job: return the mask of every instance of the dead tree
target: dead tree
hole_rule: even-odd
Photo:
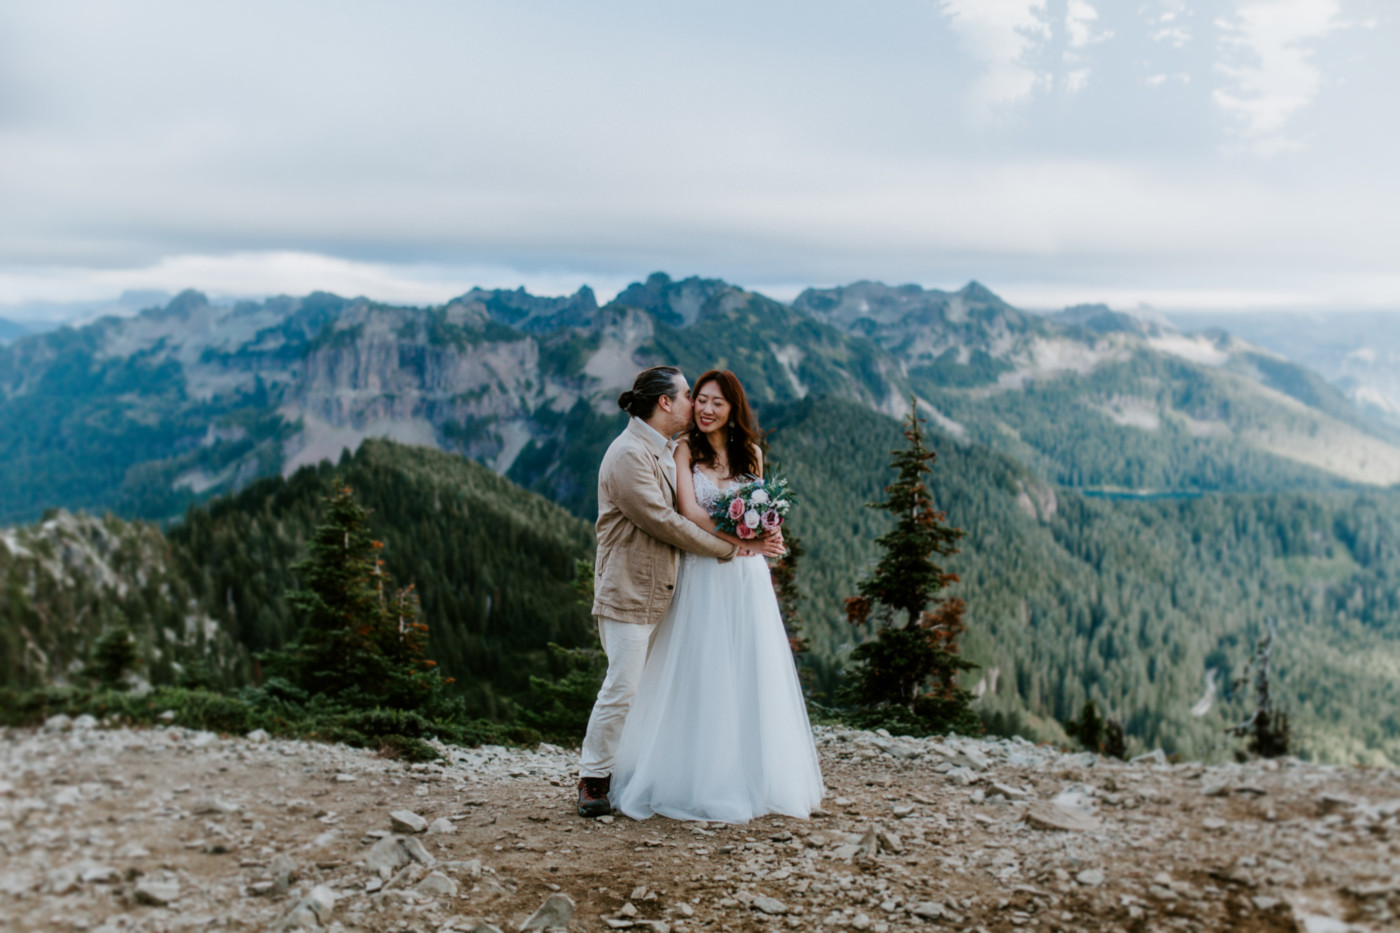
[[[1249,666],[1254,668],[1255,709],[1248,719],[1227,730],[1230,736],[1247,738],[1246,750],[1254,755],[1266,758],[1281,757],[1289,753],[1290,733],[1289,719],[1286,712],[1275,708],[1270,681],[1272,653],[1276,639],[1276,621],[1271,619],[1267,621],[1267,632],[1260,640],[1246,670],[1246,675],[1236,680],[1234,687],[1244,686]]]

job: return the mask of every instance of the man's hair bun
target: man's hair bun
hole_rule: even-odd
[[[630,410],[635,396],[631,390],[626,390],[619,395],[618,402],[619,406],[622,410],[626,411]]]

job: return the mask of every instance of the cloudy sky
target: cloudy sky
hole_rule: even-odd
[[[1400,10],[1392,0],[707,0],[505,0],[85,2],[9,0],[0,7],[0,315],[36,301],[101,300],[127,289],[198,287],[222,296],[327,290],[416,303],[437,302],[477,284],[563,293],[588,282],[604,297],[652,271],[717,276],[786,298],[800,286],[870,278],[956,288],[974,277],[1018,303],[1043,308],[1085,301],[1171,309],[1400,308],[1400,106]]]

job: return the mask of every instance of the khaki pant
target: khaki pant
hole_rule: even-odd
[[[626,623],[597,618],[599,636],[608,661],[607,673],[592,710],[582,747],[580,777],[607,777],[612,773],[615,753],[634,697],[659,626],[655,624]]]

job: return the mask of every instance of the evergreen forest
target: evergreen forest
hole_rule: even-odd
[[[1149,500],[1096,498],[1049,487],[1006,456],[934,433],[929,443],[940,455],[927,480],[935,503],[966,535],[943,565],[961,578],[947,590],[967,603],[964,654],[982,668],[968,678],[997,684],[976,706],[992,730],[1064,741],[1059,724],[1077,716],[1087,699],[1124,723],[1131,747],[1199,757],[1224,749],[1223,731],[1242,717],[1247,698],[1231,688],[1270,618],[1277,620],[1280,642],[1275,661],[1281,695],[1292,715],[1297,751],[1326,761],[1400,762],[1400,492],[1220,493]],[[902,441],[898,423],[845,402],[804,402],[766,420],[773,454],[805,499],[790,521],[806,549],[798,579],[806,598],[802,611],[817,693],[833,695],[844,660],[861,636],[845,622],[844,602],[875,555],[874,540],[888,529],[888,517],[863,505],[879,498],[888,477],[886,460]],[[1210,713],[1191,715],[1213,675],[1219,691]]]

